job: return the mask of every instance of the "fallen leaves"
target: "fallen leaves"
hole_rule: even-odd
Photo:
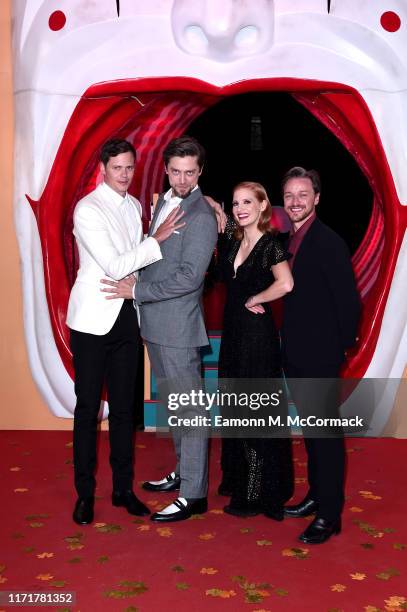
[[[375,538],[379,538],[383,537],[384,533],[384,531],[380,531],[378,530],[373,526],[365,522],[354,520],[354,524],[358,525],[361,531],[368,534]]]
[[[71,536],[65,537],[64,540],[68,543],[68,547],[66,547],[70,550],[78,550],[84,548],[84,544],[82,542],[83,537],[83,533],[79,532]]]
[[[48,584],[56,588],[62,588],[66,586],[67,582],[68,581],[60,580],[54,580]]]
[[[270,546],[272,545],[272,541],[265,539],[261,540],[257,540],[256,543],[259,546]]]
[[[50,558],[54,557],[54,553],[44,552],[36,555],[38,559],[43,559]]]
[[[115,534],[121,531],[122,531],[122,527],[120,525],[114,524],[98,523],[94,525],[94,527],[99,533],[108,533]]]
[[[282,550],[282,555],[285,556],[290,557],[294,557],[298,559],[305,559],[307,558],[309,553],[309,549],[300,547],[295,547],[293,548],[287,548]]]
[[[214,538],[216,534],[214,533],[203,533],[198,536],[200,540],[205,541],[206,541],[210,540]]]
[[[207,596],[218,597],[224,599],[230,598],[236,596],[236,592],[232,590],[223,590],[218,588],[214,588],[212,589],[208,589],[204,592]]]
[[[129,581],[125,580],[120,582],[119,585],[120,588],[118,589],[107,591],[104,594],[106,597],[116,599],[122,599],[126,598],[140,595],[148,590],[148,588],[143,582],[135,581]]]
[[[218,570],[211,567],[205,568],[207,567],[202,567],[200,571],[200,574],[214,575],[214,574],[218,573]]]
[[[399,576],[399,572],[397,569],[393,568],[389,568],[377,574],[376,573],[376,577],[382,580],[386,581],[395,576]]]
[[[359,491],[359,494],[365,499],[376,500],[380,500],[383,498],[380,496],[375,495],[370,491]]]
[[[407,601],[405,597],[401,596],[391,596],[390,598],[384,601],[385,605],[385,608],[386,612],[399,612],[403,611],[407,609]]]
[[[345,585],[338,583],[330,586],[330,588],[332,592],[341,592],[345,591],[347,587]]]
[[[248,580],[243,576],[236,576],[232,577],[233,581],[238,583],[240,588],[244,591],[245,595],[245,603],[258,603],[262,602],[264,598],[270,596],[270,591],[268,590],[274,587],[268,583],[256,583]]]
[[[186,583],[182,582],[180,583],[176,583],[176,585],[175,585],[177,590],[182,590],[180,591],[188,590],[190,586]]]
[[[155,531],[162,537],[171,537],[173,534],[173,532],[171,528],[169,527],[160,527]]]
[[[15,466],[13,467],[11,467],[10,470],[12,472],[17,472],[21,471],[21,467]]]
[[[354,506],[353,506],[349,508],[349,511],[355,513],[359,513],[365,511],[362,508]]]
[[[357,573],[351,573],[350,576],[352,579],[353,580],[362,581],[366,578],[366,574],[362,573],[361,573],[355,572]]]
[[[29,489],[27,488],[15,488],[14,491],[16,493],[24,493],[29,491]]]
[[[36,579],[43,581],[49,581],[53,579],[54,577],[54,576],[48,573],[44,574],[40,574],[36,576]]]
[[[181,573],[185,571],[184,567],[180,565],[176,565],[171,568],[171,571],[178,573]]]

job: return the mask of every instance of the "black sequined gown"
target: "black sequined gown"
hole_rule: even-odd
[[[286,260],[288,256],[276,235],[267,232],[260,238],[245,261],[234,271],[234,262],[241,243],[233,236],[234,224],[229,221],[219,249],[219,267],[222,279],[226,284],[227,292],[219,360],[219,379],[266,379],[282,377],[279,334],[275,326],[271,310],[267,304],[265,314],[252,314],[244,305],[248,298],[266,289],[274,281],[271,266]],[[283,504],[293,495],[293,468],[289,430],[284,430],[288,436],[283,438],[222,438],[222,487],[232,491],[230,507],[242,512],[261,512],[270,513],[281,512]]]

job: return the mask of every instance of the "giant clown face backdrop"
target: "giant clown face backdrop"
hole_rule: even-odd
[[[286,92],[345,147],[370,185],[372,200],[368,222],[352,259],[364,307],[358,343],[347,363],[344,377],[401,378],[407,357],[407,246],[406,241],[407,207],[407,6],[403,0],[127,0],[16,0],[13,4],[13,45],[15,114],[15,217],[23,269],[24,321],[32,374],[53,414],[70,417],[75,406],[68,330],[65,325],[67,302],[78,263],[72,236],[72,215],[74,204],[100,181],[97,156],[101,143],[113,136],[129,138],[138,149],[138,164],[131,190],[147,208],[153,193],[161,190],[163,181],[162,150],[169,139],[187,132],[192,122],[222,101],[253,92]],[[291,166],[297,162],[294,142]],[[338,180],[347,182],[339,167]]]

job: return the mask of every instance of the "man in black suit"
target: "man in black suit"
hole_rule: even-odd
[[[315,209],[320,197],[320,181],[317,171],[294,167],[283,178],[284,207],[292,223],[288,246],[288,250],[293,255],[290,262],[294,280],[294,290],[285,296],[282,341],[284,369],[291,395],[300,417],[316,416],[329,417],[338,416],[337,380],[347,349],[355,343],[360,311],[360,304],[348,249],[343,239],[316,217]],[[300,540],[309,543],[322,543],[341,530],[341,516],[344,500],[344,481],[345,453],[343,436],[340,430],[321,430],[307,426],[303,431],[308,458],[308,474],[309,490],[304,500],[299,504],[285,507],[285,516],[304,517],[316,513],[315,519],[300,536]]]

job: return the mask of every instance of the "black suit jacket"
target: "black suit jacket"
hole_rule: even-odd
[[[306,233],[296,255],[293,267],[294,290],[285,296],[282,332],[282,348],[285,363],[301,367],[307,364],[329,364],[339,366],[344,360],[344,351],[355,343],[360,312],[360,299],[357,291],[349,252],[346,244],[341,237],[317,218]]]

